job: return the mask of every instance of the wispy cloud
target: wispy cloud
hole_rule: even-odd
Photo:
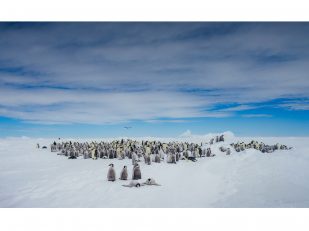
[[[209,117],[224,117],[234,115],[235,112],[256,109],[255,104],[282,98],[294,99],[308,98],[309,48],[309,24],[305,23],[140,23],[70,23],[14,24],[0,23],[0,115],[28,121],[43,123],[116,123],[133,120],[155,121],[163,118],[178,121],[188,118]],[[296,110],[308,110],[307,101],[300,104],[281,104],[286,108]],[[238,105],[238,106],[217,110],[212,110],[216,105]]]
[[[301,100],[297,99],[299,100],[289,100],[283,103],[279,104],[280,107],[286,108],[290,110],[309,110],[309,99],[299,99]]]
[[[272,115],[268,114],[243,114],[242,117],[249,118],[261,118],[266,117],[264,118],[272,117]]]
[[[217,111],[226,112],[232,112],[243,111],[255,109],[259,107],[260,106],[248,105],[239,105],[237,106],[229,107],[222,109],[221,109]]]

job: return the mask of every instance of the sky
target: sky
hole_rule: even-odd
[[[296,23],[182,22],[146,22],[52,23],[2,23],[0,25],[0,137],[22,136],[37,137],[89,137],[156,136],[165,137],[178,136],[188,130],[195,134],[218,133],[228,131],[240,136],[309,136],[309,23]]]

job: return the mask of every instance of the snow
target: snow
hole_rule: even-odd
[[[227,142],[211,145],[216,155],[212,158],[200,158],[197,162],[181,161],[177,164],[153,163],[149,166],[141,162],[142,182],[151,177],[163,186],[145,186],[138,188],[127,188],[120,185],[129,183],[129,181],[108,182],[106,177],[109,163],[114,163],[118,179],[122,166],[127,165],[129,176],[131,176],[132,168],[131,160],[87,159],[69,160],[65,157],[51,153],[49,149],[37,149],[36,144],[49,146],[53,139],[38,139],[25,137],[19,138],[6,138],[0,139],[0,207],[309,207],[309,145],[309,137],[236,137],[230,132],[226,132]],[[291,150],[282,150],[267,154],[251,149],[237,153],[232,149],[231,155],[227,156],[219,151],[218,147],[222,145],[228,147],[229,143],[240,141],[249,142],[253,139],[269,144],[281,143],[293,147]],[[179,141],[206,142],[216,134],[200,135],[194,135],[189,131],[177,138],[162,138],[146,137],[138,139],[153,139],[167,141],[175,140]]]

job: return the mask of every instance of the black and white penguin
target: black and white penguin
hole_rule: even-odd
[[[221,142],[224,142],[224,135],[221,135],[219,138],[220,143]]]
[[[145,160],[145,164],[150,165],[151,165],[151,159],[150,155],[145,154],[147,155],[144,156]]]
[[[108,158],[111,159],[113,159],[114,158],[113,153],[114,152],[110,149],[108,154]]]
[[[88,150],[84,150],[83,155],[84,159],[88,159],[89,157],[89,155]]]
[[[167,161],[167,163],[175,163],[176,165],[176,155],[174,154],[168,154]]]
[[[120,180],[127,180],[128,178],[127,166],[124,166],[121,172],[120,176]]]
[[[132,177],[133,180],[137,180],[141,179],[141,173],[139,165],[137,163],[134,165]]]
[[[180,155],[178,151],[175,156],[176,156],[176,161],[178,162],[180,158]]]
[[[159,154],[156,154],[155,157],[155,163],[160,163],[160,158]]]
[[[173,153],[171,156],[171,163],[177,164],[176,163],[176,154]]]
[[[114,169],[114,165],[112,164],[109,165],[110,167],[108,171],[107,177],[108,181],[115,181],[116,179],[116,174]]]
[[[142,183],[142,185],[153,185],[160,186],[160,185],[156,183],[156,182],[153,178],[149,178],[145,181],[147,182]]]
[[[136,165],[134,164],[138,161],[138,157],[136,153],[134,152],[133,151],[132,158],[132,165]]]
[[[121,186],[128,187],[137,187],[137,188],[141,186],[144,186],[142,185],[138,182],[139,181],[133,180],[131,181],[130,182],[128,185],[123,185]]]

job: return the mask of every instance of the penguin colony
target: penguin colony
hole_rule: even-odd
[[[185,160],[185,159],[194,161],[200,157],[209,157],[213,156],[210,147],[206,149],[202,148],[202,144],[198,144],[186,142],[172,142],[166,143],[158,141],[141,141],[141,142],[128,139],[124,140],[117,140],[110,142],[86,142],[82,143],[69,141],[70,142],[63,142],[59,143],[55,142],[51,145],[51,151],[56,152],[60,155],[66,156],[72,160],[81,156],[85,159],[91,158],[96,159],[100,158],[107,159],[123,159],[128,158],[132,160],[132,165],[143,160],[147,165],[151,165],[152,162],[159,163],[164,162],[176,164],[180,160]],[[217,141],[213,138],[210,143],[219,142],[224,141],[223,135],[216,139]]]
[[[252,148],[260,151],[263,153],[271,153],[275,151],[276,150],[288,150],[292,148],[285,145],[283,145],[278,143],[274,145],[267,145],[262,142],[260,142],[252,140],[251,142],[247,144],[243,142],[237,142],[235,145],[234,143],[230,144],[235,150],[236,152],[245,151],[243,150]]]
[[[213,143],[224,142],[224,134],[210,139],[210,141],[204,144],[209,144],[207,147],[200,144],[185,142],[171,142],[167,143],[158,141],[139,141],[128,139],[115,140],[110,142],[73,142],[71,141],[58,143],[54,141],[51,145],[51,151],[67,157],[71,159],[82,157],[85,159],[91,158],[95,160],[99,158],[108,159],[119,159],[119,160],[127,158],[132,160],[132,165],[143,160],[148,165],[154,162],[159,163],[163,162],[175,164],[180,160],[187,160],[196,161],[196,158],[205,157],[211,157],[216,156],[212,153],[211,146]],[[252,140],[250,143],[239,142],[230,144],[231,147],[237,152],[252,148],[260,151],[263,153],[271,153],[277,150],[285,150],[292,149],[284,145],[279,144],[271,145],[267,145],[262,142]],[[226,152],[227,156],[231,154],[231,150],[222,146],[218,149],[222,152]]]

